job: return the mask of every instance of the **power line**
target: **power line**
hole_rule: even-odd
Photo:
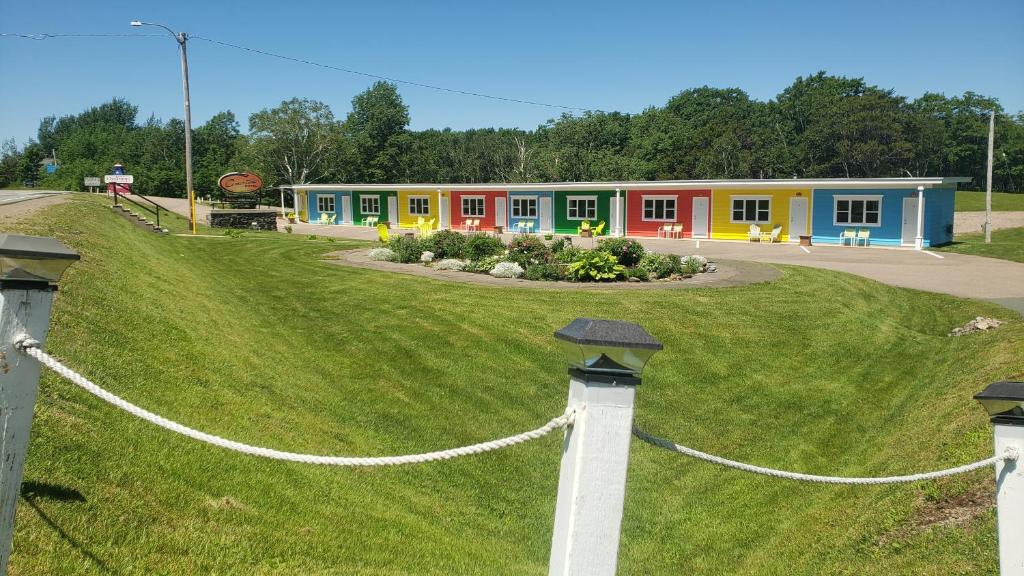
[[[36,33],[0,33],[0,37],[17,37],[35,40],[45,40],[51,38],[76,37],[149,37],[164,36],[163,34],[133,33],[82,33],[64,34]]]
[[[412,81],[345,68],[316,62],[300,58],[292,57],[212,39],[196,35],[192,35],[189,39],[196,39],[227,47],[303,64],[381,80],[445,92],[496,100],[573,111],[589,111],[590,109],[501,96],[440,86]]]

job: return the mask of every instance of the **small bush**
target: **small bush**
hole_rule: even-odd
[[[529,280],[540,281],[556,281],[563,280],[565,276],[565,266],[557,264],[544,263],[542,264],[535,264],[528,267],[525,273],[525,278]]]
[[[627,277],[631,279],[634,278],[643,282],[649,282],[651,278],[649,273],[646,269],[639,267],[627,269]]]
[[[424,251],[420,257],[420,261],[424,263],[431,263],[434,259],[434,253],[430,251]]]
[[[687,256],[681,258],[682,271],[687,274],[695,274],[703,272],[704,268],[707,263],[707,259],[701,256],[698,256]]]
[[[505,247],[500,238],[490,236],[483,234],[474,234],[467,237],[465,243],[463,256],[472,261],[480,260],[491,256],[495,256],[504,253]]]
[[[389,248],[373,248],[368,253],[368,258],[372,261],[394,261],[396,258],[396,253]]]
[[[656,253],[646,253],[636,267],[646,270],[649,276],[656,279],[661,278],[665,278],[682,271],[682,267],[680,259],[675,256]]]
[[[466,262],[456,259],[444,259],[437,262],[433,267],[438,270],[455,270],[462,271],[466,266]]]
[[[293,228],[291,225],[287,225],[283,227],[285,228],[283,229],[287,232],[285,233],[292,234],[293,232]]]
[[[546,263],[551,255],[551,251],[541,239],[535,236],[529,235],[518,235],[509,243],[508,250],[507,260],[514,262],[525,268],[535,264]]]
[[[567,237],[562,237],[553,241],[550,247],[551,253],[557,254],[563,251],[567,247],[572,247],[572,242],[571,238]]]
[[[227,228],[229,229],[224,230],[223,235],[228,237],[237,238],[243,236],[243,230],[238,229]]]
[[[625,266],[619,264],[617,258],[612,254],[599,250],[587,251],[579,260],[569,264],[567,271],[567,277],[571,280],[583,282],[598,281],[613,281],[624,276],[626,272]]]
[[[489,273],[497,263],[501,262],[501,256],[495,255],[476,260],[470,261],[464,266],[463,270],[468,272],[485,273]]]
[[[418,238],[407,236],[393,236],[389,242],[389,248],[395,252],[395,261],[403,263],[413,263],[418,262],[423,251],[422,243]]]
[[[464,257],[467,240],[466,236],[457,232],[450,230],[440,230],[435,232],[423,240],[423,249],[433,252],[434,256],[439,259],[451,259]]]
[[[319,238],[314,234],[309,234],[306,239],[309,240],[316,240]]]
[[[524,272],[524,270],[518,263],[514,262],[503,261],[496,264],[489,274],[498,278],[518,278],[522,276]]]
[[[587,252],[585,249],[579,247],[573,246],[570,244],[562,250],[558,252],[554,255],[556,261],[560,263],[567,264],[577,261],[584,256]]]
[[[638,241],[631,239],[619,237],[620,238],[607,238],[600,241],[597,249],[612,254],[617,258],[619,263],[627,267],[636,265],[645,254],[645,249]]]

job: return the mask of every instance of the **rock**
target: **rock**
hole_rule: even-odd
[[[708,264],[706,267],[705,271],[709,273],[713,273],[717,271],[717,266],[713,264]]]
[[[642,282],[641,279],[634,277],[630,277],[626,280],[629,282]]]
[[[1003,323],[997,319],[981,317],[979,316],[963,325],[963,326],[953,328],[948,335],[951,336],[960,336],[980,331],[984,331],[996,328]]]

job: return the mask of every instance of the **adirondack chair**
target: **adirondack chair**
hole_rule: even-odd
[[[583,235],[584,230],[589,234],[591,230],[591,225],[589,221],[586,220],[582,221],[577,229],[577,235]]]
[[[329,223],[330,217],[327,213],[321,213],[319,219],[318,224],[322,225],[326,225]]]
[[[376,228],[380,242],[385,243],[385,244],[389,242],[389,233],[388,226],[384,224],[377,224]]]
[[[760,227],[756,224],[752,224],[749,226],[748,237],[748,242],[756,240],[760,242]]]
[[[335,213],[331,213],[328,221],[328,225],[333,225],[336,223],[336,219],[337,215]]]
[[[598,225],[594,228],[594,236],[598,236],[602,235],[606,225],[605,221],[600,221]]]

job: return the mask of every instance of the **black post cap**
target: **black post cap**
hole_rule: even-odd
[[[13,234],[0,234],[0,286],[7,288],[44,288],[58,281],[66,268],[72,263],[80,259],[80,255],[53,238],[17,235]]]
[[[646,363],[653,354],[662,349],[663,345],[640,326],[631,322],[582,318],[578,318],[554,333],[555,338],[560,340],[568,362],[573,369],[592,374],[600,374],[639,377]]]
[[[1024,382],[1012,381],[1001,381],[990,384],[982,391],[974,395],[974,399],[980,402],[991,417],[991,423],[1024,426]]]

